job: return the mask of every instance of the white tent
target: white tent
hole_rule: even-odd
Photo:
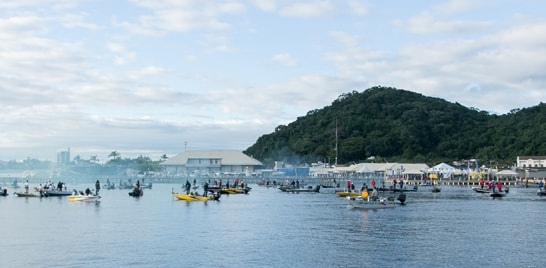
[[[507,177],[516,176],[518,175],[518,173],[514,171],[510,170],[504,170],[497,172],[496,175],[499,176]]]
[[[437,173],[443,178],[447,178],[451,177],[454,173],[460,172],[461,171],[447,164],[442,162],[443,163],[441,163],[430,168],[428,170],[429,173]]]

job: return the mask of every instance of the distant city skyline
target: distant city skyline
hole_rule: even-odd
[[[310,111],[330,105],[341,94],[380,85],[408,90],[497,114],[537,105],[546,100],[546,77],[543,73],[546,63],[546,2],[505,0],[495,1],[452,0],[448,1],[340,1],[318,0],[296,1],[273,0],[221,1],[152,1],[148,0],[106,1],[27,0],[0,2],[0,105],[2,109],[0,141],[0,160],[20,160],[30,158],[55,161],[57,152],[71,148],[71,158],[78,156],[87,159],[94,155],[104,162],[113,150],[130,159],[142,155],[157,159],[162,155],[173,156],[186,150],[230,149],[242,151],[254,144],[259,137],[293,121]]]

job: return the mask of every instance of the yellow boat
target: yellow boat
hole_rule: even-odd
[[[100,196],[86,195],[81,195],[77,194],[79,195],[71,195],[67,197],[68,201],[73,202],[77,201],[88,202],[100,202]]]
[[[232,187],[228,188],[223,188],[219,191],[223,194],[247,194],[250,190],[252,188],[248,187],[241,188],[237,187]]]
[[[336,194],[340,197],[356,197],[360,196],[360,193],[358,192],[352,191],[354,192],[341,191],[337,191]]]
[[[215,197],[209,196],[203,196],[192,194],[174,193],[173,192],[173,196],[179,200],[190,201],[207,201],[215,199],[213,198]]]

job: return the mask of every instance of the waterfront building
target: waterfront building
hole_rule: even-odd
[[[200,176],[206,175],[208,176],[239,175],[244,175],[248,176],[252,174],[259,168],[263,168],[263,164],[259,161],[236,150],[190,150],[179,154],[161,163],[168,175],[175,176],[189,176],[193,175]]]

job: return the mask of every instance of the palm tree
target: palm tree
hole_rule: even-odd
[[[121,158],[120,157],[120,153],[118,153],[118,152],[114,150],[114,151],[111,152],[108,156],[108,158],[112,158],[113,160]]]

